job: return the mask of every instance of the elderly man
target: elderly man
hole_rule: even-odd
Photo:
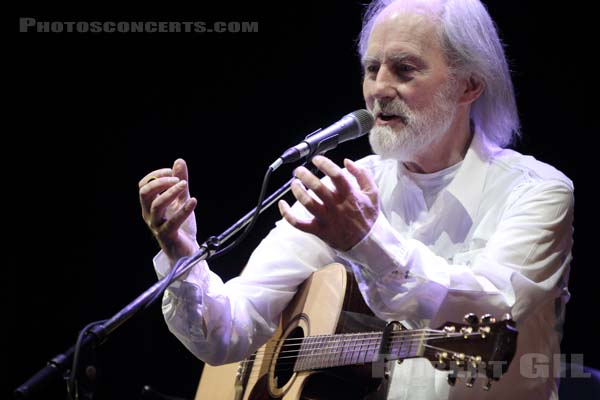
[[[556,373],[552,368],[552,357],[559,349],[572,243],[573,191],[572,182],[555,168],[506,148],[519,128],[511,80],[500,40],[485,8],[478,0],[400,1],[373,2],[367,10],[359,44],[364,70],[363,92],[367,106],[377,119],[369,137],[374,154],[356,162],[345,160],[344,170],[323,156],[314,157],[313,164],[327,176],[320,180],[304,167],[297,168],[292,190],[297,201],[292,208],[282,200],[278,205],[283,218],[253,253],[241,276],[224,284],[203,262],[165,292],[163,310],[170,329],[196,356],[213,365],[246,358],[273,334],[280,314],[303,281],[315,271],[331,262],[340,262],[353,271],[365,301],[376,316],[384,320],[398,320],[410,327],[435,327],[447,320],[460,321],[466,312],[512,314],[519,329],[517,353],[507,373],[490,392],[446,385],[446,372],[435,370],[427,359],[409,359],[394,368],[387,398],[412,399],[479,398],[557,399]],[[176,260],[197,250],[193,212],[197,200],[189,197],[187,168],[183,160],[177,160],[172,168],[154,171],[140,181],[140,198],[144,217],[163,250],[154,260],[159,275],[165,275]],[[548,363],[547,375],[536,374],[534,363]]]

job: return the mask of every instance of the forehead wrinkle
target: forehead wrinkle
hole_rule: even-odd
[[[417,54],[407,51],[399,51],[397,52],[391,51],[385,53],[383,58],[377,55],[371,56],[365,56],[362,61],[362,65],[377,63],[377,64],[386,63],[398,64],[407,61],[422,61],[421,57]]]
[[[405,12],[401,10],[390,10],[379,16],[371,33],[364,60],[376,60],[381,62],[386,58],[394,58],[401,57],[406,54],[424,61],[425,55],[441,49],[438,32],[438,28],[435,23],[435,18],[430,14],[415,13],[411,11]]]
[[[379,63],[388,62],[394,63],[414,59],[422,60],[423,58],[419,46],[414,46],[410,43],[395,43],[391,46],[370,46],[362,61],[363,65],[369,62],[375,62]]]

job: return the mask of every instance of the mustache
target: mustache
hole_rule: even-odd
[[[377,117],[381,114],[394,115],[398,117],[402,120],[406,126],[410,120],[411,111],[405,103],[399,99],[395,99],[387,101],[382,101],[375,98],[373,105],[373,109],[369,110]]]

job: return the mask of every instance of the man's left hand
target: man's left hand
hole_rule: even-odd
[[[293,226],[302,231],[316,235],[332,247],[338,250],[345,251],[351,249],[369,233],[379,214],[379,201],[378,190],[373,178],[368,170],[359,167],[353,162],[348,159],[344,160],[344,166],[357,180],[359,188],[354,187],[340,167],[324,156],[315,156],[312,162],[318,169],[331,179],[334,187],[330,189],[317,177],[304,167],[297,168],[295,172],[296,177],[291,186],[293,194],[298,201],[312,214],[313,218],[308,220],[300,219],[293,214],[287,202],[280,200],[278,204],[282,217]],[[306,189],[312,190],[316,196],[312,196]]]

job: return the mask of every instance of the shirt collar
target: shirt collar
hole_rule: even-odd
[[[501,149],[490,142],[485,138],[482,132],[476,128],[471,142],[459,169],[453,179],[442,192],[446,192],[455,197],[464,208],[473,222],[479,207],[485,183],[491,155]],[[404,169],[403,164],[400,161],[397,170],[402,176]]]
[[[462,164],[455,177],[445,190],[455,197],[462,204],[473,221],[480,205],[489,165],[489,160],[493,153],[501,149],[494,145],[487,140],[481,131],[476,130],[468,150]]]

